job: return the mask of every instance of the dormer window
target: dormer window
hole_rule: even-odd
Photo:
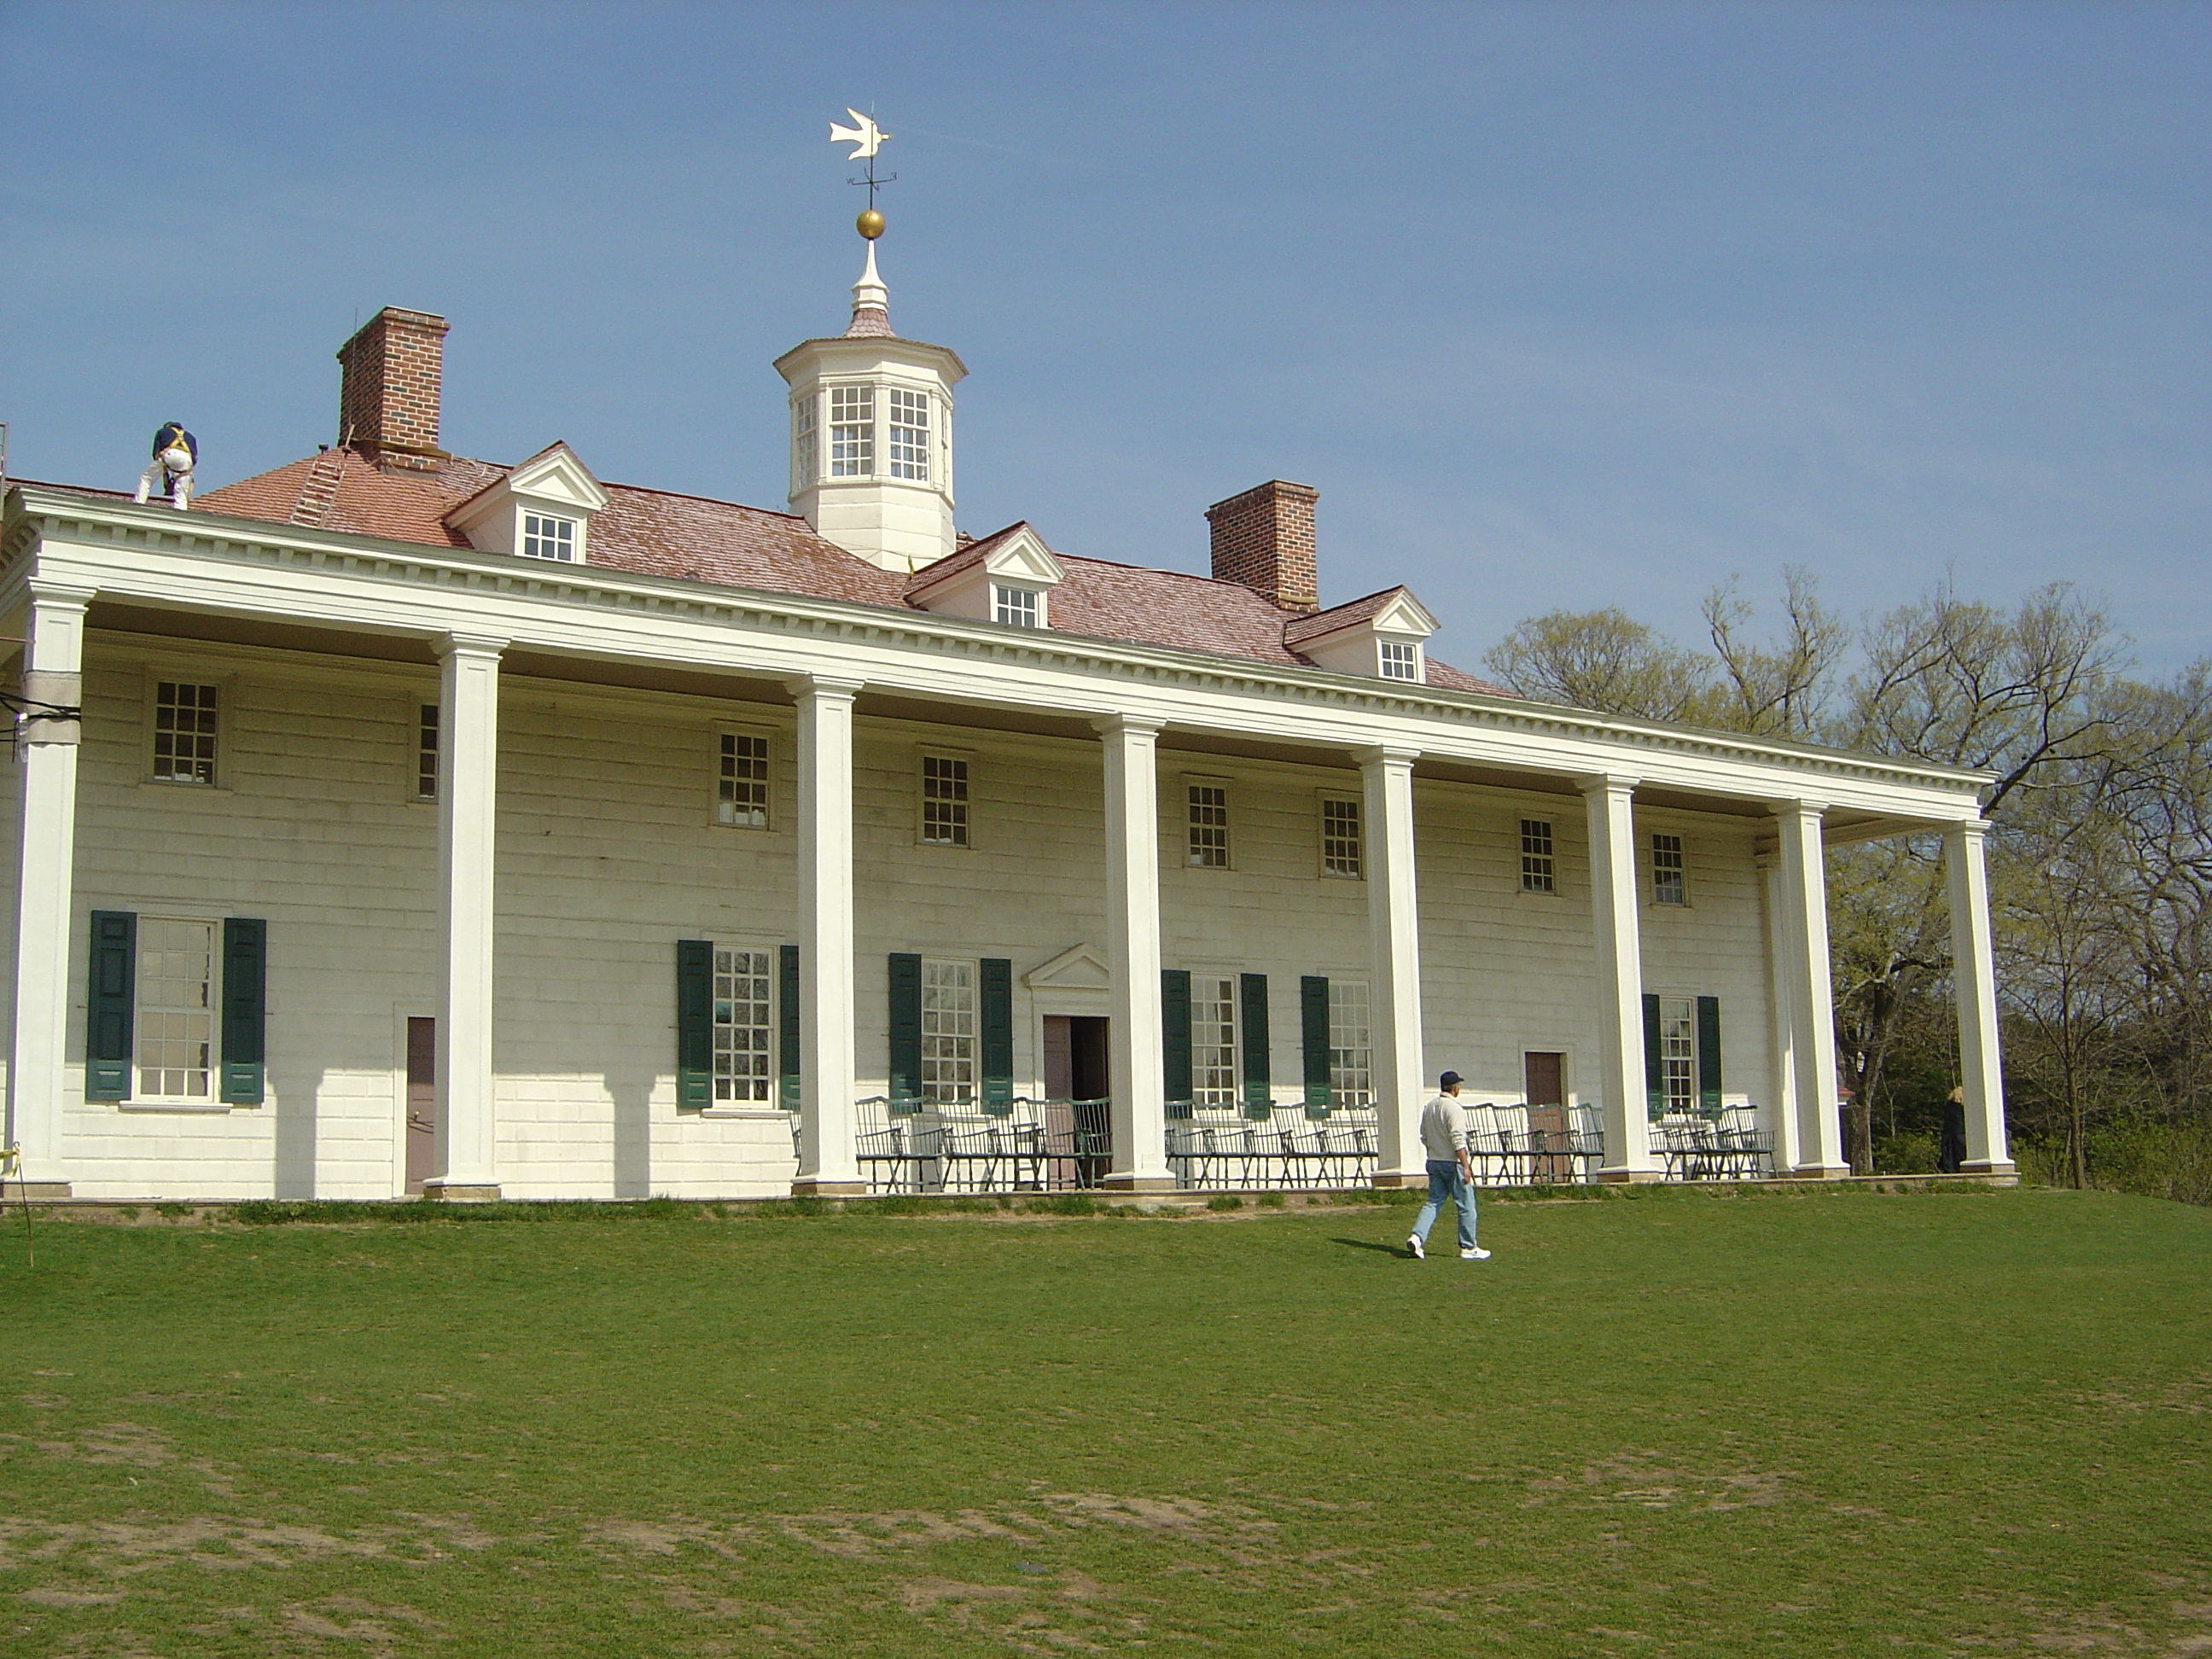
[[[1042,595],[1036,590],[994,583],[994,620],[1003,624],[1033,629],[1042,627]]]
[[[1366,676],[1402,684],[1423,684],[1426,678],[1421,642],[1437,629],[1436,620],[1407,589],[1397,586],[1327,611],[1296,617],[1285,624],[1282,636],[1285,645],[1318,667],[1338,672]]]
[[[929,477],[929,400],[927,392],[893,387],[889,391],[888,433],[890,477],[925,483]]]
[[[524,533],[520,550],[524,556],[566,562],[576,562],[576,521],[572,519],[526,512],[523,516]]]
[[[1380,674],[1382,678],[1419,683],[1421,678],[1419,659],[1419,647],[1414,643],[1385,640],[1380,642]]]
[[[873,387],[864,386],[847,386],[830,388],[830,477],[860,477],[872,476],[874,470],[874,433]]]
[[[1026,524],[1016,524],[916,573],[906,586],[908,601],[924,610],[1025,629],[1043,629],[1051,626],[1048,594],[1066,575],[1060,564]]]

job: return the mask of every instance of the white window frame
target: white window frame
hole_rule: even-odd
[[[775,1002],[779,957],[775,946],[717,941],[713,945],[712,1076],[711,1109],[772,1108],[777,1104],[777,1053],[780,1029]],[[754,1018],[738,1018],[741,1012]]]
[[[1188,774],[1184,779],[1184,866],[1196,870],[1228,870],[1234,867],[1234,806],[1229,779]],[[1201,792],[1217,798],[1205,803],[1197,799]],[[1218,820],[1201,820],[1200,813],[1218,814]]]
[[[830,479],[862,479],[876,477],[876,423],[878,416],[876,387],[871,383],[845,383],[829,386],[827,477]],[[841,400],[848,404],[848,419],[839,419]],[[841,453],[841,446],[851,445],[851,453]]]
[[[811,389],[793,400],[793,494],[805,489],[817,482],[820,462],[820,392]]]
[[[441,753],[443,739],[442,708],[438,702],[417,701],[414,705],[416,711],[414,781],[411,800],[420,803],[434,803],[438,798]]]
[[[204,670],[151,666],[145,672],[144,707],[143,779],[152,786],[227,794],[229,771],[230,723],[235,715],[234,682],[229,676],[209,674]],[[163,773],[160,758],[161,687],[165,684],[213,691],[213,730],[204,734],[208,740],[207,777]]]
[[[1677,832],[1653,831],[1650,836],[1652,904],[1671,908],[1688,908],[1689,899],[1686,881],[1686,856],[1683,836]]]
[[[896,386],[885,386],[883,414],[888,477],[900,481],[928,483],[932,476],[933,422],[931,396],[926,389]],[[902,419],[902,415],[913,416],[914,419]]]
[[[1419,684],[1422,680],[1422,648],[1419,642],[1379,638],[1377,641],[1377,670],[1379,678],[1399,683]],[[1401,665],[1404,672],[1393,672]]]
[[[1662,996],[1658,997],[1663,1110],[1671,1116],[1695,1113],[1700,1097],[1696,998]]]
[[[1231,1108],[1242,1102],[1241,1047],[1242,1026],[1239,981],[1236,972],[1208,969],[1191,971],[1191,1044],[1192,1104],[1202,1108]]]
[[[954,750],[933,748],[921,750],[915,766],[916,802],[916,838],[921,846],[955,851],[972,850],[975,845],[973,817],[974,755]],[[958,766],[957,797],[931,794],[932,766],[950,763]],[[957,830],[957,834],[945,836],[932,836],[932,801],[941,801],[952,810],[942,820]]]
[[[1002,624],[1038,629],[1045,626],[1046,595],[1040,590],[1024,586],[993,580],[991,586],[993,621]]]
[[[582,526],[577,517],[526,507],[520,509],[516,547],[521,556],[551,562],[582,563]]]
[[[1556,823],[1552,819],[1520,817],[1517,822],[1517,842],[1520,857],[1518,889],[1521,892],[1555,896],[1559,894]]]
[[[1333,975],[1328,979],[1330,1100],[1333,1107],[1369,1107],[1374,1105],[1371,988],[1364,979],[1340,979]]]
[[[922,958],[921,977],[921,1076],[917,1080],[921,1100],[939,1105],[969,1103],[976,1099],[980,1062],[980,968],[975,959]]]
[[[1322,793],[1317,799],[1316,823],[1318,866],[1322,878],[1333,879],[1363,880],[1365,877],[1364,797],[1339,791]],[[1340,834],[1332,834],[1331,807],[1350,808],[1350,819],[1358,828],[1352,860],[1357,868],[1333,867],[1333,857],[1340,866],[1343,861],[1340,854],[1332,854],[1332,844],[1340,844],[1346,838]]]
[[[715,738],[714,822],[720,827],[756,832],[773,830],[775,823],[774,735],[758,728],[729,726],[718,727]],[[743,808],[735,796],[743,786],[757,787],[757,808]],[[745,768],[757,763],[760,769],[757,777],[745,775]],[[748,744],[759,744],[761,753],[753,756],[744,752]],[[757,810],[757,822],[748,821],[748,816]]]
[[[230,1109],[221,1099],[222,921],[215,916],[141,914],[137,916],[133,967],[133,1006],[131,1061],[132,1090],[125,1107],[220,1112]],[[155,940],[155,929],[184,927],[206,930],[206,975],[199,981],[204,1007],[155,1004],[147,995],[149,962],[164,951]],[[204,1085],[202,1092],[174,1092],[149,1086],[143,1059],[149,1042],[179,1041],[190,1046],[195,1040],[188,1030],[179,1037],[152,1037],[149,1028],[164,1015],[205,1022],[201,1044],[205,1066],[155,1066],[155,1073],[201,1072]]]

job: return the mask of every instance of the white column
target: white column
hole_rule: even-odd
[[[16,735],[21,773],[12,1035],[9,1060],[7,1143],[21,1147],[21,1177],[31,1195],[61,1198],[70,1194],[61,1153],[68,1017],[76,973],[72,961],[73,856],[80,720],[33,715],[20,721]],[[64,588],[33,579],[26,611],[28,638],[24,653],[23,693],[41,704],[81,707],[83,631],[90,591]]]
[[[1605,1151],[1598,1180],[1616,1183],[1656,1182],[1662,1175],[1650,1150],[1632,800],[1637,778],[1607,775],[1577,779],[1585,799],[1598,975],[1599,1032]]]
[[[487,1200],[498,1198],[493,1000],[497,738],[500,659],[505,640],[450,635],[440,644],[441,731],[439,757],[440,984],[436,1059],[438,1106],[434,1173],[425,1190],[449,1199]]]
[[[1760,872],[1765,918],[1772,1058],[1768,1125],[1774,1136],[1772,1170],[1784,1175],[1795,1169],[1800,1158],[1795,1066],[1794,987],[1799,976],[1787,925],[1782,865],[1779,853],[1759,854],[1755,861]]]
[[[1790,957],[1790,1011],[1797,1146],[1789,1172],[1811,1178],[1840,1178],[1850,1173],[1841,1155],[1836,1041],[1825,886],[1825,860],[1821,819],[1826,803],[1812,799],[1774,802],[1780,842],[1782,921]]]
[[[1156,748],[1159,721],[1116,715],[1095,721],[1103,741],[1111,999],[1109,1034],[1112,1156],[1107,1186],[1123,1191],[1166,1191],[1174,1186],[1166,1162],[1158,893],[1158,817]]]
[[[860,682],[811,677],[791,683],[798,707],[800,1032],[799,1152],[793,1192],[800,1195],[851,1196],[866,1191],[857,1164],[854,1112],[855,1064],[853,812],[853,718]]]
[[[1368,892],[1371,939],[1371,1062],[1378,1125],[1376,1186],[1394,1187],[1420,1183],[1426,1179],[1418,1127],[1425,1089],[1412,775],[1416,750],[1379,746],[1361,751],[1367,836]]]
[[[1945,831],[1945,854],[1962,1079],[1966,1108],[1966,1157],[1961,1172],[1996,1175],[2013,1175],[2016,1167],[2009,1158],[2005,1124],[1991,933],[1984,846],[1988,823],[1978,820],[1954,825]]]

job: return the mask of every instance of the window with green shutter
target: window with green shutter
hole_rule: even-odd
[[[1239,975],[1243,1051],[1242,1069],[1244,1103],[1248,1116],[1257,1118],[1267,1117],[1272,1109],[1272,1086],[1267,975],[1248,973]]]
[[[136,913],[94,911],[91,922],[85,1095],[88,1100],[119,1101],[130,1097],[132,1071],[137,919]]]
[[[1698,1052],[1698,1103],[1701,1111],[1717,1115],[1722,1109],[1723,1085],[1719,1000],[1710,995],[1697,998],[1697,1039]]]
[[[1664,1115],[1666,1108],[1665,1056],[1660,998],[1656,994],[1646,993],[1642,997],[1648,1117],[1655,1121]]]
[[[1011,959],[981,958],[979,963],[980,977],[981,1098],[986,1109],[1002,1114],[1011,1110],[1013,1096],[1013,1033]]]
[[[916,953],[891,953],[889,957],[889,1060],[888,1093],[895,1102],[913,1102],[921,1094],[921,957]]]
[[[1301,1042],[1305,1105],[1309,1110],[1327,1111],[1331,1104],[1330,1010],[1329,981],[1325,976],[1306,975],[1300,979]]]
[[[783,944],[778,951],[778,1099],[784,1109],[796,1110],[800,1107],[801,1043],[799,972],[799,946]]]
[[[1192,1099],[1192,1073],[1191,975],[1187,969],[1162,969],[1162,1035],[1164,1097],[1169,1103],[1187,1103]]]
[[[229,1104],[261,1104],[264,1097],[265,921],[249,918],[228,918],[222,927],[222,1009],[219,1099]]]
[[[714,946],[711,941],[690,939],[676,942],[677,1054],[677,1103],[679,1109],[703,1109],[713,1103],[714,1062]]]

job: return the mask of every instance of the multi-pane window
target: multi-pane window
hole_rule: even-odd
[[[1686,1114],[1695,1109],[1698,1097],[1695,1004],[1691,999],[1661,999],[1659,1005],[1664,1109],[1668,1114]]]
[[[768,1103],[772,1097],[771,954],[763,951],[716,948],[714,957],[714,1098],[717,1103]]]
[[[921,1097],[933,1103],[957,1103],[974,1099],[977,1039],[976,964],[971,962],[924,959],[921,977]]]
[[[929,396],[924,392],[893,388],[889,391],[888,428],[889,469],[891,477],[925,482],[928,479],[929,417]]]
[[[768,829],[769,804],[769,741],[765,737],[736,733],[722,733],[720,741],[718,821],[724,825],[759,830]]]
[[[214,785],[217,727],[217,687],[162,680],[156,683],[152,775],[156,781]]]
[[[969,762],[963,758],[925,754],[921,764],[921,840],[925,844],[959,847],[969,846]]]
[[[441,716],[439,704],[422,704],[419,706],[415,797],[422,800],[435,800],[438,792]]]
[[[873,387],[861,386],[835,386],[830,389],[830,476],[834,477],[866,477],[873,475]]]
[[[1042,622],[1039,594],[1035,590],[994,583],[993,591],[994,620],[1000,623],[1029,628],[1038,628]]]
[[[1364,873],[1360,802],[1352,798],[1325,797],[1322,802],[1322,863],[1324,874],[1358,878]]]
[[[1685,905],[1686,898],[1683,848],[1680,836],[1655,833],[1651,837],[1653,896],[1655,904]]]
[[[215,926],[212,922],[142,918],[138,925],[136,1036],[138,1095],[149,1099],[209,1100],[213,1065],[215,988],[213,981]]]
[[[1225,868],[1230,865],[1229,814],[1226,787],[1222,785],[1194,783],[1188,786],[1188,862],[1192,867]]]
[[[1365,1107],[1373,1103],[1369,986],[1364,981],[1331,979],[1328,982],[1329,1017],[1329,1065],[1332,1103],[1337,1106]]]
[[[1233,1106],[1238,1103],[1236,980],[1225,976],[1194,975],[1192,982],[1191,1024],[1193,1103],[1200,1106]]]
[[[793,404],[793,455],[796,488],[804,489],[816,482],[818,462],[818,444],[817,398],[811,392]]]
[[[1550,893],[1556,890],[1554,853],[1552,823],[1546,820],[1521,819],[1520,823],[1521,853],[1521,888],[1525,891]]]
[[[1380,672],[1382,678],[1407,681],[1419,681],[1418,647],[1410,643],[1385,641],[1380,642]]]
[[[576,521],[568,518],[525,513],[522,551],[527,556],[560,562],[574,562],[576,556],[575,542]]]

